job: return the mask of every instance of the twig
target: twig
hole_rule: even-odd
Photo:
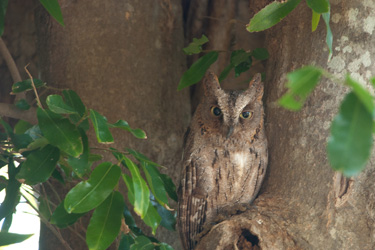
[[[43,107],[41,103],[39,98],[38,93],[35,86],[32,75],[30,73],[27,68],[29,64],[27,64],[24,68],[29,77],[30,78],[33,89],[38,103],[38,105],[42,110],[43,108]]]

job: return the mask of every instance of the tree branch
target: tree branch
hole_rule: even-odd
[[[32,124],[37,124],[36,109],[37,108],[32,107],[28,110],[26,111],[18,109],[15,105],[6,103],[0,103],[0,116],[4,116],[13,118],[17,119],[21,119],[29,122]]]
[[[11,74],[12,78],[14,82],[18,82],[22,81],[22,79],[20,75],[20,73],[16,65],[16,64],[11,55],[2,38],[0,36],[0,53],[4,59],[6,63]],[[17,94],[16,99],[17,100],[24,98],[25,98],[25,93],[19,93],[21,94]]]

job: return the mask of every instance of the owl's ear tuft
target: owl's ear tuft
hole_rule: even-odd
[[[214,73],[210,72],[205,76],[204,83],[204,92],[206,96],[215,91],[221,89],[220,84],[217,77]]]
[[[248,92],[249,91],[255,93],[255,99],[257,100],[261,100],[263,96],[264,90],[263,84],[261,80],[261,75],[260,73],[256,73],[253,77],[249,84]]]

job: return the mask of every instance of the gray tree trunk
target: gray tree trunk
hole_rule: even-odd
[[[347,89],[324,79],[300,112],[290,112],[275,104],[285,91],[286,73],[309,64],[322,67],[343,79],[347,73],[362,82],[369,82],[369,78],[375,74],[375,70],[371,59],[375,56],[374,43],[374,17],[375,5],[373,1],[345,1],[331,1],[331,26],[333,33],[333,56],[331,61],[327,62],[328,54],[325,42],[325,26],[322,19],[317,32],[311,33],[311,11],[305,4],[301,4],[284,20],[275,27],[266,32],[266,45],[271,55],[267,63],[265,89],[267,135],[269,142],[269,160],[268,173],[260,194],[249,211],[218,224],[208,234],[203,237],[196,249],[236,249],[235,245],[240,249],[260,248],[265,249],[375,249],[374,224],[375,209],[374,184],[375,174],[372,160],[360,175],[351,179],[345,179],[330,169],[326,154],[326,142],[329,135],[330,124]]]

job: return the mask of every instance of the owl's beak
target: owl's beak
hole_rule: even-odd
[[[229,126],[226,137],[227,139],[232,135],[234,130],[234,126]]]

